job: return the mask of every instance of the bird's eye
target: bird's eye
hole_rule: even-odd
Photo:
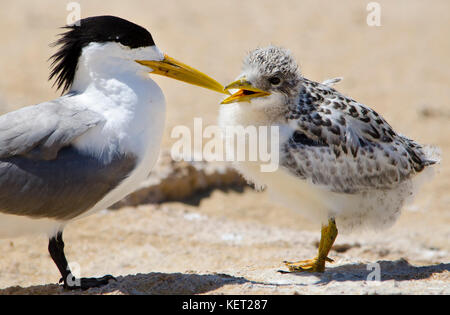
[[[272,85],[276,85],[280,84],[281,80],[279,77],[271,77],[270,79],[269,77],[269,81]]]

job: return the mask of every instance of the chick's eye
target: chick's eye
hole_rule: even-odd
[[[270,79],[269,77],[269,81],[272,85],[276,85],[280,84],[281,80],[279,77],[271,77]]]

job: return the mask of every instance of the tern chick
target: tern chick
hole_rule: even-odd
[[[254,50],[245,58],[242,71],[237,80],[227,86],[226,90],[238,90],[222,102],[218,122],[224,129],[228,126],[275,126],[280,129],[278,152],[271,152],[279,155],[279,168],[273,172],[261,172],[260,161],[240,161],[234,163],[235,167],[250,181],[261,187],[265,187],[275,199],[313,219],[322,224],[322,232],[318,255],[314,259],[295,262],[285,262],[290,271],[325,271],[325,261],[331,261],[328,254],[337,236],[337,225],[344,230],[368,228],[386,228],[396,221],[405,202],[415,194],[423,176],[431,173],[431,166],[439,161],[437,150],[420,144],[394,131],[382,116],[370,108],[340,93],[331,86],[341,79],[328,80],[321,84],[310,80],[301,75],[298,65],[288,50],[272,46]]]

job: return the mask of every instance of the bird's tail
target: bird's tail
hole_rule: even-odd
[[[439,147],[430,145],[422,145],[413,140],[410,139],[404,136],[400,136],[404,142],[406,151],[407,151],[413,163],[413,166],[416,172],[421,172],[426,168],[433,165],[438,164],[440,161],[441,152]]]
[[[440,163],[441,159],[441,152],[440,148],[436,146],[426,145],[424,147],[423,145],[423,150],[425,158],[423,161],[423,163],[425,167],[434,165]]]

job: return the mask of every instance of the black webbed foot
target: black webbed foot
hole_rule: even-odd
[[[72,274],[65,256],[64,251],[64,243],[62,237],[62,232],[58,232],[56,236],[52,237],[49,241],[49,252],[52,258],[59,270],[62,276],[59,283],[63,283],[64,289],[73,290],[86,290],[90,288],[95,288],[103,286],[108,284],[109,280],[113,280],[117,281],[114,277],[110,275],[106,275],[100,278],[75,278]]]
[[[117,279],[110,275],[106,275],[100,278],[76,278],[70,275],[69,275],[66,280],[62,279],[61,278],[60,283],[64,283],[63,284],[64,289],[71,290],[87,290],[91,288],[96,288],[101,287],[108,284],[110,280],[118,281],[117,280]]]

